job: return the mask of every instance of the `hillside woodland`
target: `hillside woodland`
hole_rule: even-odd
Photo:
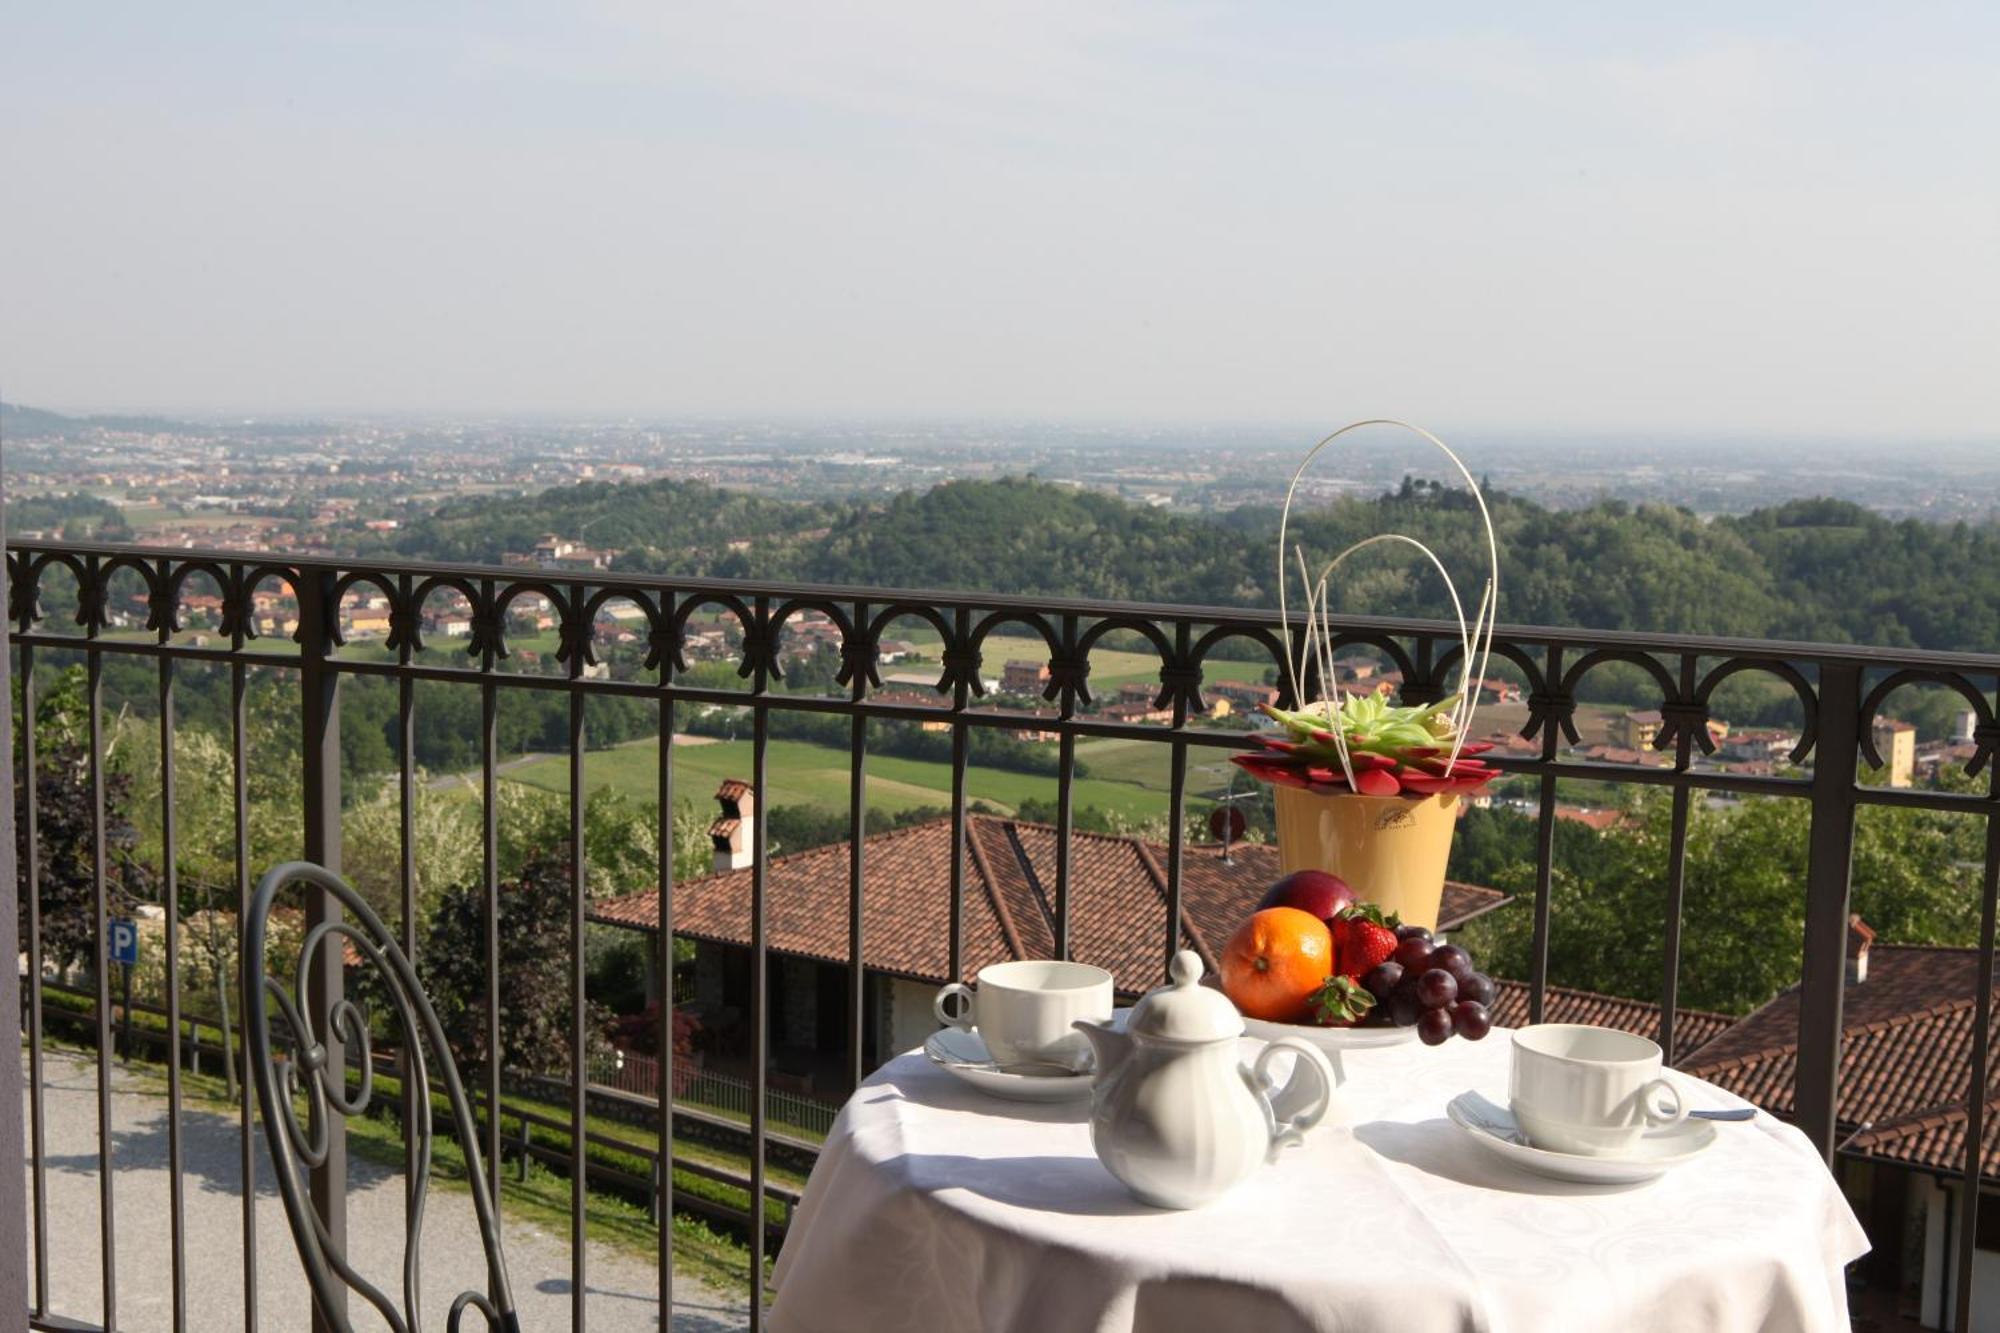
[[[460,501],[396,534],[388,549],[415,558],[494,560],[547,532],[586,533],[589,544],[621,550],[617,567],[642,572],[1241,606],[1274,605],[1276,510],[1249,507],[1218,516],[1175,515],[1079,488],[1017,479],[948,483],[888,499],[795,503],[762,499],[691,482],[576,486],[524,499]],[[1686,510],[1605,500],[1581,509],[1552,510],[1506,494],[1488,493],[1504,559],[1502,617],[1509,623],[1801,639],[1937,649],[2000,651],[2000,526],[1890,520],[1842,500],[1801,500],[1739,516],[1704,520]],[[1400,530],[1431,544],[1471,583],[1481,568],[1479,528],[1468,493],[1409,478],[1397,492],[1317,507],[1294,525],[1307,550],[1330,553],[1369,534]],[[1355,614],[1442,616],[1450,609],[1439,579],[1412,556],[1368,553],[1356,560],[1340,592],[1340,609]]]

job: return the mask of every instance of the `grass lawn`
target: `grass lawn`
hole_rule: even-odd
[[[1151,652],[1124,651],[1100,647],[1090,652],[1092,693],[1127,683],[1157,681],[1160,665],[1158,657]],[[996,679],[1009,660],[1048,661],[1048,646],[1037,636],[996,633],[983,642],[982,674]],[[1261,680],[1271,664],[1264,661],[1238,661],[1211,659],[1204,664],[1205,676],[1213,680]],[[917,646],[929,659],[935,659],[942,642],[934,629],[924,626],[899,626],[885,631],[885,637],[902,639]],[[898,662],[890,670],[916,669]]]
[[[849,802],[849,764],[846,750],[789,740],[770,741],[767,758],[771,804],[846,810]],[[943,762],[871,755],[868,761],[869,805],[890,811],[949,806],[951,767]],[[650,738],[607,750],[590,752],[585,759],[585,780],[590,787],[611,785],[646,800],[653,796],[658,742]],[[678,782],[706,789],[729,777],[750,779],[752,744],[741,740],[676,748],[673,758]],[[1165,813],[1169,805],[1163,776],[1157,787],[1125,779],[1093,776],[1076,780],[1073,799],[1079,807],[1091,805],[1145,819]],[[967,796],[1011,811],[1027,798],[1054,799],[1057,784],[1052,777],[973,767],[967,773]],[[506,778],[559,792],[568,790],[568,760],[553,756],[508,771]]]
[[[1166,794],[1170,791],[1170,756],[1167,747],[1152,742],[1130,739],[1084,740],[1077,745],[1077,758],[1087,765],[1094,779],[1130,783]],[[1190,747],[1187,790],[1190,798],[1219,794],[1227,789],[1233,768],[1221,752]]]

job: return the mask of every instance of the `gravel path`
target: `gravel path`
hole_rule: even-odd
[[[155,1077],[128,1076],[113,1063],[113,1141],[119,1329],[137,1333],[171,1329],[168,1131],[164,1088]],[[73,1319],[102,1322],[95,1065],[90,1059],[52,1053],[44,1057],[51,1309]],[[182,1121],[189,1330],[243,1329],[244,1287],[239,1130],[235,1117],[184,1107]],[[260,1135],[257,1144],[257,1290],[261,1329],[277,1333],[309,1329],[309,1297]],[[478,1232],[468,1193],[433,1188],[423,1234],[425,1321],[440,1330],[454,1293],[485,1282]],[[399,1290],[403,1227],[402,1173],[357,1160],[350,1162],[349,1233],[353,1263],[365,1277],[384,1289]],[[525,1331],[570,1329],[570,1255],[568,1236],[507,1218],[502,1241]],[[661,1327],[653,1263],[622,1250],[592,1243],[588,1249],[588,1329],[616,1333]],[[742,1292],[722,1293],[684,1278],[676,1281],[672,1327],[675,1333],[718,1333],[748,1327]],[[365,1302],[355,1299],[349,1309],[358,1330],[384,1327]],[[469,1316],[463,1327],[483,1333],[483,1320]]]

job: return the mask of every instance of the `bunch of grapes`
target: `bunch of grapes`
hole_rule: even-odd
[[[1470,1040],[1481,1040],[1491,1028],[1490,1008],[1497,991],[1492,979],[1476,970],[1469,952],[1455,945],[1434,942],[1428,928],[1405,924],[1397,929],[1399,944],[1390,958],[1371,969],[1362,979],[1362,984],[1378,1001],[1369,1018],[1370,1023],[1417,1028],[1420,1039],[1427,1045],[1438,1045],[1454,1034]]]

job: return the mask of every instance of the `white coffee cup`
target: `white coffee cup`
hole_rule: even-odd
[[[933,1011],[939,1024],[967,1031],[977,1030],[993,1060],[1002,1067],[1039,1064],[1075,1070],[1087,1067],[1091,1055],[1086,1037],[1072,1029],[1076,1020],[1110,1020],[1114,1006],[1112,973],[1096,966],[1060,960],[1023,960],[988,965],[976,975],[976,990],[956,982],[939,989]],[[955,1012],[949,1001],[960,1000]]]
[[[1685,1119],[1687,1108],[1676,1085],[1661,1076],[1662,1053],[1656,1042],[1615,1029],[1577,1024],[1540,1024],[1515,1030],[1509,1091],[1513,1117],[1534,1147],[1595,1157],[1631,1153],[1646,1129],[1673,1125]]]

